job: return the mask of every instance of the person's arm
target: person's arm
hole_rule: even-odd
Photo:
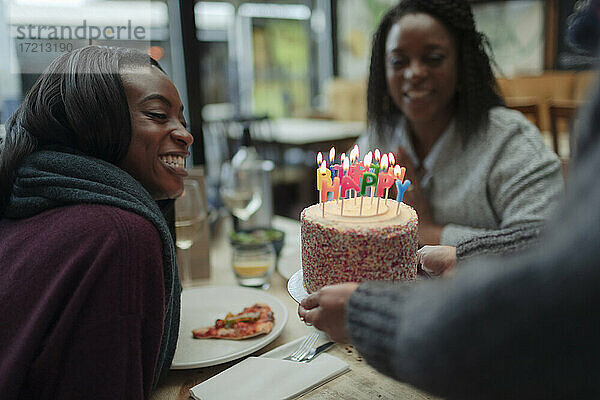
[[[543,222],[532,222],[527,224],[489,232],[485,234],[461,241],[456,245],[456,261],[459,263],[475,256],[486,255],[505,255],[526,249],[533,246],[539,242],[542,231],[545,225]]]
[[[535,245],[539,241],[539,237],[544,226],[544,223],[532,223],[522,226],[518,226],[490,232],[459,242],[456,247],[439,245],[435,246],[424,246],[419,249],[417,253],[418,257],[418,262],[425,271],[434,275],[440,275],[450,273],[459,263],[463,263],[473,257],[485,255],[508,255],[526,249]]]
[[[539,246],[515,257],[476,262],[459,269],[454,279],[428,280],[400,291],[381,282],[361,284],[352,294],[345,310],[347,332],[357,349],[369,363],[385,374],[447,398],[569,398],[594,397],[600,390],[595,379],[600,369],[600,346],[595,338],[600,321],[595,305],[600,303],[600,270],[597,266],[600,254],[597,243],[600,237],[600,185],[589,185],[600,166],[600,146],[595,153],[596,160],[574,179],[574,193]]]
[[[486,185],[488,200],[497,218],[500,230],[520,226],[533,226],[551,217],[564,194],[564,182],[560,162],[557,156],[549,149],[545,147],[540,134],[532,124],[526,123],[519,123],[512,126],[513,132],[503,144],[501,149],[495,156],[495,160],[490,169]],[[491,234],[498,230],[483,229],[457,224],[446,224],[441,233],[440,244],[455,246],[462,241]]]

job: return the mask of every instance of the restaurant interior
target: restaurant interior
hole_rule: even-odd
[[[231,264],[234,234],[260,228],[283,231],[283,248],[277,262],[278,273],[270,279],[271,290],[284,291],[286,283],[300,267],[299,216],[302,210],[318,201],[315,179],[316,158],[319,151],[326,157],[333,146],[338,154],[349,151],[358,137],[366,131],[366,93],[372,34],[385,10],[397,3],[393,0],[206,0],[0,0],[0,123],[4,124],[50,61],[64,52],[91,44],[137,48],[157,59],[179,90],[194,143],[186,163],[192,183],[186,193],[198,192],[203,225],[191,236],[177,225],[177,216],[189,212],[184,200],[176,200],[171,220],[177,228],[178,258],[190,268],[180,271],[185,287],[235,283],[233,272],[223,272],[220,264]],[[523,113],[540,131],[547,146],[559,155],[565,174],[568,168],[575,115],[599,74],[592,68],[597,59],[574,51],[565,42],[565,29],[576,0],[487,1],[471,0],[477,28],[487,35],[493,55],[494,71],[507,106]],[[329,382],[330,392],[313,392],[313,398],[338,398],[342,385],[350,385],[357,398],[372,398],[373,393],[386,393],[387,398],[433,398],[382,376],[361,385],[349,378]],[[177,372],[154,394],[155,398],[187,398],[184,391],[233,365],[230,357],[209,370],[196,363]],[[295,339],[308,330],[295,316],[295,304],[290,298],[285,340]],[[367,367],[350,346],[341,346],[335,351],[353,359],[351,366],[356,372]],[[106,27],[122,27],[121,36],[107,35]],[[263,349],[269,350],[285,342],[281,338]],[[377,384],[379,392],[369,387],[369,382]],[[94,27],[104,34],[94,36]]]
[[[370,37],[381,14],[395,2],[390,0],[229,1],[190,1],[10,0],[0,10],[0,29],[7,33],[0,52],[10,55],[0,62],[0,122],[4,123],[46,65],[62,51],[56,44],[77,48],[90,43],[138,48],[153,55],[172,78],[180,92],[195,141],[190,164],[204,169],[207,184],[208,204],[212,211],[223,207],[219,192],[223,163],[231,159],[240,145],[244,125],[248,127],[259,156],[274,163],[270,178],[273,214],[297,219],[301,210],[315,201],[316,189],[311,180],[316,153],[335,146],[340,153],[349,149],[359,135],[366,130],[366,84],[370,51]],[[595,77],[592,58],[572,52],[564,41],[565,24],[575,5],[574,1],[472,1],[477,28],[487,34],[493,53],[498,81],[508,106],[520,110],[538,126],[549,146],[560,155],[566,166],[569,158],[569,129],[576,109],[582,102]],[[49,30],[39,32],[39,26],[80,26],[83,21],[92,26],[126,25],[132,21],[146,27],[148,33],[143,38],[97,39],[53,39]],[[41,51],[24,48],[38,43]],[[44,51],[42,46],[55,46]]]

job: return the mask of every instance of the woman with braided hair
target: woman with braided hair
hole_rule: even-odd
[[[564,189],[559,158],[543,144],[541,133],[519,112],[505,108],[485,48],[487,41],[476,29],[470,5],[464,0],[404,0],[386,13],[374,35],[367,98],[369,131],[357,141],[361,148],[395,149],[397,163],[407,167],[406,177],[412,184],[403,201],[414,207],[419,215],[419,240],[421,245],[446,245],[435,249],[435,257],[430,257],[431,248],[421,250],[424,267],[437,274],[454,267],[457,256],[472,255],[477,246],[464,249],[463,242],[479,237],[494,245],[492,252],[501,253],[510,251],[535,241],[543,221],[549,216]]]

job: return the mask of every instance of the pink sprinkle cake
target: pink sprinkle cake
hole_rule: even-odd
[[[302,264],[304,284],[308,292],[311,293],[326,285],[344,282],[360,282],[370,280],[393,280],[408,281],[416,279],[416,262],[418,217],[414,209],[408,205],[391,200],[380,199],[377,207],[378,199],[364,197],[361,213],[360,208],[361,199],[345,199],[341,216],[342,201],[329,201],[325,203],[324,218],[322,204],[317,204],[304,209],[301,214]]]

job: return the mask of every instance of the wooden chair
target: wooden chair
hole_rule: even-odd
[[[528,119],[538,127],[538,129],[542,130],[541,123],[539,102],[538,98],[534,97],[510,97],[505,99],[507,107],[518,111],[525,115]]]
[[[550,118],[550,130],[552,138],[552,143],[554,151],[560,156],[559,143],[560,128],[559,124],[561,120],[564,121],[569,132],[571,130],[573,121],[580,103],[572,100],[553,100],[549,103],[548,107]]]
[[[568,170],[569,158],[561,154],[559,147],[560,126],[560,122],[564,122],[563,126],[567,127],[569,134],[573,127],[573,122],[578,108],[581,103],[573,100],[553,100],[549,103],[548,108],[550,119],[550,123],[553,149],[560,157],[563,175],[566,180]]]

